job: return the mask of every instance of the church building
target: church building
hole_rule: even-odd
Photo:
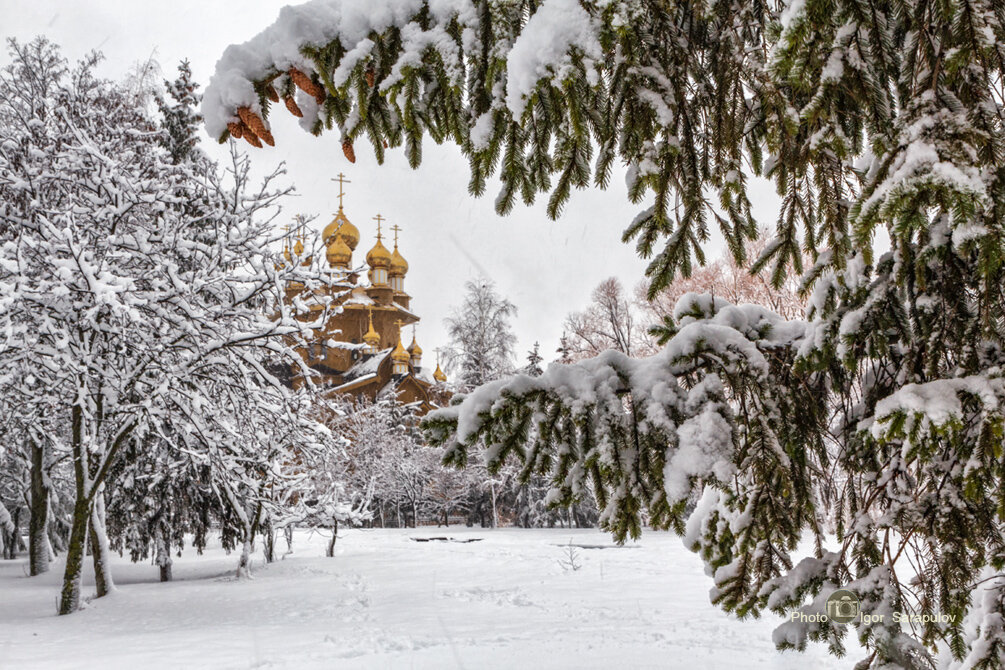
[[[376,214],[376,240],[365,256],[365,265],[354,263],[353,256],[360,242],[360,231],[348,218],[343,207],[343,186],[348,181],[339,174],[339,209],[322,234],[326,252],[325,256],[334,280],[331,291],[341,311],[328,319],[323,328],[316,330],[314,340],[309,349],[300,351],[307,365],[321,375],[321,383],[335,393],[374,399],[382,393],[394,393],[400,402],[415,405],[421,415],[444,403],[449,395],[444,386],[446,378],[437,361],[434,369],[423,363],[423,351],[416,340],[416,325],[420,319],[410,308],[411,298],[404,288],[409,265],[398,249],[398,225],[390,226],[393,233],[393,250],[388,250],[384,243],[382,224],[386,221],[380,214]],[[324,310],[322,303],[304,295],[302,285],[292,284],[287,290],[288,300],[300,298],[310,311]],[[301,236],[293,246],[292,256],[301,257],[304,249]],[[410,345],[404,346],[405,329],[412,325]],[[328,346],[329,341],[352,344],[356,347]],[[292,260],[289,247],[283,252],[288,260]]]

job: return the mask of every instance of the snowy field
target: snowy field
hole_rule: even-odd
[[[740,622],[709,605],[707,593],[711,584],[699,562],[673,535],[647,532],[639,543],[614,548],[608,535],[592,530],[451,529],[351,530],[341,533],[334,558],[324,558],[325,537],[297,535],[292,555],[266,566],[257,553],[253,580],[239,581],[232,577],[238,556],[211,547],[201,558],[189,551],[174,564],[175,583],[158,584],[156,567],[119,560],[114,569],[119,590],[74,616],[55,617],[60,565],[48,575],[30,580],[24,560],[0,561],[0,668],[393,668],[846,668],[852,661],[827,658],[825,648],[813,645],[806,654],[776,652],[770,641],[777,617]],[[578,571],[562,566],[568,542],[593,548],[578,548]],[[447,536],[479,542],[414,542],[411,537]]]

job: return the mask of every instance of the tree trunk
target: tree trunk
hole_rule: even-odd
[[[112,579],[108,541],[105,529],[104,496],[103,491],[99,491],[92,506],[89,534],[95,575],[96,589],[96,598],[104,597],[114,590],[114,584]]]
[[[334,557],[334,549],[336,544],[338,532],[338,520],[334,518],[333,523],[332,532],[332,536],[326,552],[326,557]]]
[[[412,527],[417,529],[417,521],[418,517],[417,510],[417,505],[415,501],[411,502],[412,518]]]
[[[289,525],[284,528],[284,534],[288,549],[287,553],[292,553],[293,531],[293,526]]]
[[[71,445],[73,460],[75,491],[75,502],[67,551],[67,555],[58,613],[63,616],[79,610],[83,563],[91,514],[92,499],[88,496],[88,468],[82,442],[83,420],[83,411],[79,405],[74,405],[71,410]]]
[[[271,527],[271,525],[267,525],[263,530],[263,545],[264,555],[267,563],[271,563],[275,562],[275,543],[277,538],[277,534]]]
[[[237,571],[237,576],[239,579],[244,578],[251,578],[250,563],[251,554],[253,550],[253,544],[249,533],[246,533],[242,548],[239,564]]]
[[[31,461],[30,484],[29,552],[30,575],[34,576],[49,572],[51,556],[51,548],[48,537],[48,522],[50,494],[48,477],[45,471],[46,461],[44,447],[33,440],[30,445]]]
[[[497,508],[496,493],[495,484],[493,481],[490,486],[491,488],[492,512],[492,528],[498,528],[498,517]]]
[[[12,525],[12,529],[7,532],[0,528],[0,534],[6,534],[3,538],[3,550],[2,554],[5,559],[12,560],[17,557],[18,546],[20,543],[20,523],[21,507],[16,505],[10,512],[10,516]]]
[[[171,555],[169,538],[167,536],[167,530],[163,528],[158,528],[156,534],[156,549],[155,562],[159,569],[161,582],[167,582],[172,580],[173,576],[172,572],[173,562]]]
[[[79,609],[83,563],[90,515],[89,503],[86,497],[78,496],[74,509],[59,609],[59,614],[64,615],[72,613]]]

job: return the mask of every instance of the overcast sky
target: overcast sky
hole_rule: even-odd
[[[319,215],[314,225],[320,230],[337,209],[337,186],[329,179],[344,171],[352,183],[346,187],[345,212],[362,234],[354,259],[359,263],[374,241],[376,213],[401,227],[400,250],[411,265],[404,288],[413,296],[412,309],[420,316],[419,341],[428,356],[447,342],[443,320],[462,299],[465,281],[488,276],[519,310],[514,326],[519,341],[517,355],[521,365],[528,349],[539,340],[546,362],[553,359],[566,313],[585,307],[593,287],[608,276],[617,276],[630,288],[642,278],[646,262],[636,256],[632,245],[621,244],[620,233],[642,207],[627,202],[623,172],[616,174],[608,190],[575,191],[560,220],[551,222],[544,212],[545,196],[529,209],[519,202],[508,217],[498,217],[492,208],[499,184],[491,184],[485,196],[477,199],[467,194],[468,172],[466,162],[454,146],[438,146],[426,140],[421,168],[410,170],[400,149],[389,153],[384,166],[377,165],[369,145],[361,141],[356,145],[357,162],[351,165],[343,156],[337,132],[315,138],[302,131],[280,105],[271,120],[277,147],[251,151],[256,168],[264,172],[284,160],[299,195],[287,203],[288,220],[298,213]],[[196,79],[204,88],[220,55],[229,44],[245,41],[274,21],[283,2],[260,0],[174,0],[156,3],[97,0],[75,3],[46,0],[0,0],[0,34],[24,41],[42,33],[61,45],[71,60],[96,47],[107,57],[100,73],[118,80],[138,62],[154,57],[166,77],[173,80],[179,60],[189,59]],[[771,223],[777,200],[769,188],[761,188],[754,209],[760,221]],[[220,148],[206,136],[205,149],[219,154]],[[5,49],[0,62],[10,61]]]

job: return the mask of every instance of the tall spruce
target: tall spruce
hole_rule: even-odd
[[[713,601],[738,614],[823,612],[830,590],[842,584],[856,593],[865,612],[887,613],[883,622],[784,624],[774,634],[778,646],[803,649],[809,639],[823,641],[838,655],[850,629],[870,651],[859,667],[931,667],[997,668],[1005,664],[1005,567],[1003,459],[1003,279],[1005,6],[982,0],[899,0],[888,4],[853,0],[662,2],[658,0],[416,3],[390,13],[381,4],[330,2],[332,25],[312,28],[332,41],[311,44],[290,29],[303,9],[288,10],[267,33],[271,51],[238,63],[239,49],[224,55],[203,106],[209,132],[219,138],[257,128],[272,141],[260,118],[280,95],[308,111],[304,126],[316,133],[337,128],[350,161],[364,136],[381,162],[387,147],[403,146],[411,165],[420,165],[423,136],[458,144],[471,162],[470,192],[480,196],[495,173],[501,181],[497,212],[548,193],[548,213],[557,217],[574,188],[609,185],[616,160],[628,164],[628,198],[647,205],[623,232],[646,259],[651,296],[702,262],[712,224],[718,227],[737,263],[769,274],[776,287],[794,270],[810,298],[805,321],[785,321],[767,310],[694,294],[682,297],[673,316],[678,327],[660,354],[640,362],[613,351],[571,366],[554,366],[542,376],[494,383],[424,421],[430,435],[459,464],[479,441],[489,445],[490,468],[513,454],[524,462],[524,476],[549,471],[567,503],[592,485],[603,510],[600,521],[620,538],[638,534],[643,520],[682,533],[714,574]],[[757,235],[746,185],[751,173],[772,179],[782,199],[772,240],[757,258],[747,258],[745,241]],[[951,623],[923,622],[902,629],[891,614],[943,612]],[[814,553],[794,566],[796,544],[810,534]]]
[[[172,81],[164,81],[165,91],[156,93],[155,100],[159,113],[161,126],[165,132],[162,137],[161,144],[169,152],[172,162],[176,164],[192,160],[193,154],[201,155],[198,145],[199,137],[199,127],[203,119],[197,110],[202,98],[197,91],[198,85],[193,79],[189,60],[183,60],[178,66],[178,77]]]

